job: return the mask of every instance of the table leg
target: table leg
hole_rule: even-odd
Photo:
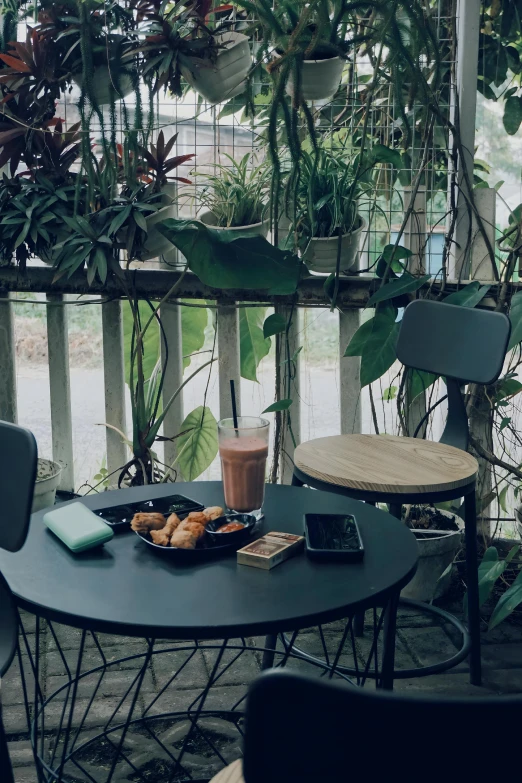
[[[355,614],[353,624],[355,637],[360,638],[364,636],[364,632],[365,612],[361,611]]]
[[[396,632],[396,622],[398,606],[400,594],[396,593],[389,599],[385,609],[383,639],[383,654],[380,687],[387,690],[393,690],[394,675]]]
[[[480,627],[480,617],[478,575],[477,540],[476,511],[475,488],[473,491],[467,494],[464,499],[465,509],[465,532],[467,587],[468,591],[468,627],[471,639],[470,662],[470,684],[480,686],[482,681],[481,672]]]
[[[263,651],[262,662],[262,670],[273,668],[275,653],[277,642],[277,634],[271,634],[266,636],[265,641],[265,650]]]

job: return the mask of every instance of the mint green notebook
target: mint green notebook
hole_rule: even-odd
[[[45,525],[73,552],[81,552],[93,547],[98,546],[112,539],[114,534],[112,529],[99,517],[80,502],[73,502],[68,505],[52,509],[44,514],[43,520]]]

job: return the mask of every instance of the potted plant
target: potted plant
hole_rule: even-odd
[[[155,93],[168,89],[179,98],[183,93],[182,77],[208,102],[217,103],[237,95],[246,85],[246,79],[252,64],[248,37],[232,30],[224,24],[213,30],[207,28],[206,19],[211,7],[209,0],[199,0],[180,9],[179,5],[167,6],[159,0],[139,3],[139,19],[148,23],[145,32],[145,41],[139,45],[138,50],[144,58],[143,75]]]
[[[34,513],[40,510],[54,505],[57,489],[61,480],[62,467],[59,463],[48,459],[38,458],[37,465],[37,472],[32,505],[31,512]]]
[[[262,33],[264,49],[269,58],[267,66],[269,72],[281,80],[287,92],[299,103],[302,99],[306,101],[329,100],[337,93],[345,62],[347,49],[345,15],[346,10],[341,0],[318,0],[312,3],[301,0],[284,0],[271,7],[259,0],[240,0],[240,5],[251,11],[257,20]]]
[[[296,191],[296,223],[294,227],[299,238],[304,262],[310,271],[328,274],[340,271],[349,271],[357,262],[361,235],[366,226],[365,219],[358,213],[358,200],[362,192],[362,186],[352,166],[341,158],[342,151],[330,150],[321,147],[316,152],[310,153],[303,150],[300,177]]]
[[[246,153],[238,164],[231,156],[225,155],[231,165],[216,165],[217,172],[213,174],[205,174],[205,180],[198,188],[198,200],[206,209],[199,215],[199,219],[208,226],[217,230],[226,229],[245,236],[260,235],[266,237],[269,226],[269,221],[266,215],[266,203],[269,180],[267,166],[263,164],[249,169],[250,153]]]
[[[429,506],[414,505],[405,507],[403,518],[414,534],[419,548],[419,559],[416,574],[409,584],[401,592],[401,597],[424,601],[429,601],[443,596],[448,591],[451,581],[451,566],[462,543],[462,530],[457,521],[458,517],[448,511]]]

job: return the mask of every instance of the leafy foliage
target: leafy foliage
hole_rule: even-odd
[[[257,368],[262,359],[270,352],[271,342],[269,338],[264,337],[262,326],[267,307],[245,307],[240,309],[239,316],[240,338],[240,354],[241,376],[252,381],[258,382],[257,375]]]
[[[229,154],[224,156],[228,161],[228,165],[215,165],[216,174],[204,173],[204,182],[199,184],[198,191],[199,202],[211,212],[215,219],[217,227],[226,228],[248,226],[261,222],[264,216],[269,179],[267,166],[263,165],[252,168],[249,165],[251,158],[250,153],[246,153],[240,162],[236,162]]]

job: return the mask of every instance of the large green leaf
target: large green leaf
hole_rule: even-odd
[[[182,339],[183,363],[183,369],[186,369],[191,363],[190,354],[197,352],[203,347],[205,340],[205,331],[208,321],[208,309],[203,307],[194,307],[182,306],[181,311]],[[203,300],[191,300],[195,304],[204,304]]]
[[[181,433],[190,430],[176,439],[178,451],[177,463],[185,480],[192,481],[202,474],[212,463],[218,452],[218,444],[217,423],[212,413],[208,407],[200,406],[188,414],[181,426]]]
[[[373,318],[372,318],[362,323],[353,336],[343,355],[346,357],[357,356],[362,356],[367,340],[369,339],[372,333],[373,325]],[[397,311],[395,311],[395,318],[397,314]]]
[[[292,405],[293,399],[283,399],[273,403],[261,412],[264,413],[274,412],[287,410]]]
[[[511,306],[509,316],[511,323],[511,335],[508,347],[508,350],[512,349],[522,341],[522,290],[513,295],[511,302]]]
[[[267,308],[265,307],[247,307],[240,309],[239,315],[240,337],[240,358],[241,376],[248,380],[258,382],[257,375],[257,368],[261,360],[269,353],[271,345],[271,340],[263,336],[263,323]]]
[[[468,307],[474,307],[483,299],[490,289],[491,285],[481,285],[478,281],[473,281],[461,289],[450,294],[443,301],[446,303]]]
[[[237,232],[225,230],[214,230],[199,221],[193,220],[168,219],[157,225],[161,233],[181,251],[187,260],[189,267],[205,285],[220,289],[235,289],[262,290],[274,295],[283,295],[295,292],[301,271],[301,261],[296,255],[273,246],[263,236],[237,237]]]
[[[159,327],[155,318],[150,324],[143,339],[143,368],[145,381],[150,378],[158,361],[160,355],[159,344]],[[133,327],[133,319],[131,307],[128,301],[124,301],[122,307],[122,313],[124,336],[124,348],[125,380],[128,385],[130,382],[131,356],[132,335]],[[152,312],[149,306],[146,302],[139,302],[139,311],[142,330],[150,318]],[[136,363],[135,361],[134,378],[136,382]]]
[[[485,552],[482,560],[478,568],[479,596],[479,606],[482,606],[489,598],[496,582],[505,570],[506,564],[504,560],[499,560],[498,551],[495,547],[489,547]],[[464,600],[464,612],[467,613],[467,607],[468,597],[466,593]]]
[[[263,326],[263,334],[265,338],[284,332],[286,329],[286,320],[280,313],[274,313],[269,316],[265,319]]]
[[[522,570],[513,583],[500,598],[491,616],[488,627],[488,632],[498,625],[516,609],[522,602]]]
[[[372,321],[372,329],[370,337],[366,341],[361,358],[360,381],[362,387],[370,384],[382,376],[392,365],[396,359],[396,346],[400,324],[395,322],[396,312],[395,308],[389,305],[378,310]]]
[[[370,298],[368,302],[368,306],[417,290],[429,280],[431,276],[430,273],[419,278],[413,276],[408,273],[404,273],[400,278],[395,279],[378,289]]]
[[[503,120],[505,130],[510,135],[516,134],[522,122],[522,102],[519,97],[511,96],[505,102]]]
[[[415,399],[418,395],[422,393],[437,380],[438,376],[432,373],[415,369],[411,369],[411,380],[409,393],[411,400]]]
[[[187,368],[191,363],[190,354],[200,350],[204,344],[206,327],[208,320],[208,309],[201,307],[181,307],[183,369]],[[155,318],[148,327],[143,341],[144,351],[143,365],[145,381],[150,378],[160,356],[160,328]],[[133,324],[132,311],[127,300],[123,304],[124,351],[125,371],[126,383],[129,385],[132,331]],[[144,302],[139,302],[139,309],[142,329],[151,317],[151,308]],[[204,303],[203,300],[193,300],[193,303]]]

